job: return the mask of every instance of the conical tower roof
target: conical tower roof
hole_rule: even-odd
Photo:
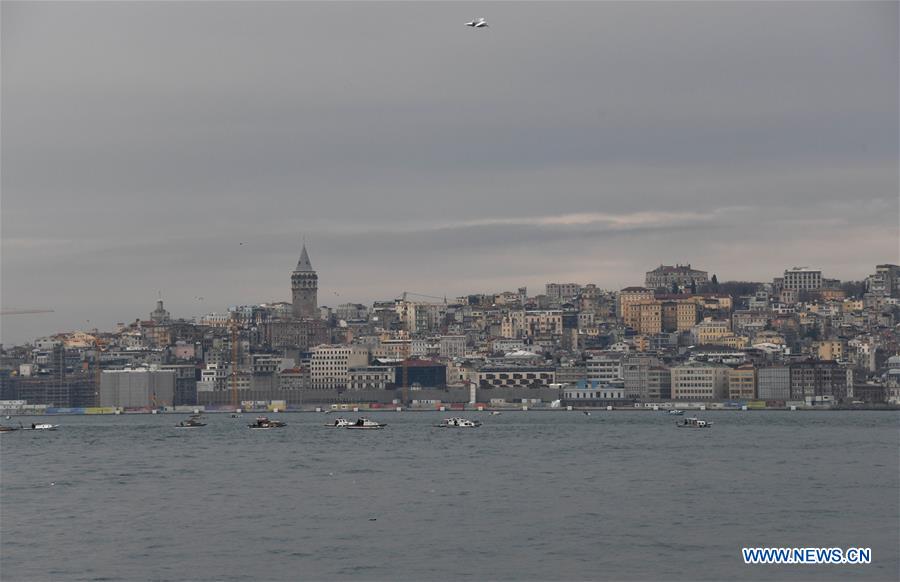
[[[305,244],[303,244],[301,255],[296,267],[295,272],[314,272],[313,268],[310,261]]]

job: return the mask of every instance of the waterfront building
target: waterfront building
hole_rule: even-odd
[[[641,354],[627,354],[622,361],[622,373],[624,380],[624,390],[627,398],[646,400],[651,399],[668,399],[671,395],[671,375],[669,369],[663,366],[661,361],[657,356]]]
[[[160,366],[160,370],[173,372],[175,376],[175,382],[173,400],[174,406],[187,405],[193,405],[197,404],[197,366],[192,363],[188,364],[165,364]]]
[[[369,363],[369,353],[367,349],[356,345],[319,345],[313,349],[309,367],[310,371],[310,385],[312,389],[346,389],[350,380],[350,369],[366,367]]]
[[[406,362],[407,385],[412,388],[440,388],[446,386],[447,382],[447,366],[443,363],[428,359],[408,359]],[[393,373],[393,382],[395,387],[403,387],[403,362],[401,361],[392,363]]]
[[[224,390],[227,386],[227,382],[229,374],[227,366],[223,363],[208,363],[205,368],[201,372],[201,377],[196,388],[198,392],[212,392]]]
[[[852,387],[852,380],[848,381],[849,370],[834,362],[825,362],[809,361],[790,364],[791,389],[791,399],[795,400],[814,399],[821,397],[826,397],[838,401],[844,400],[853,393],[851,389],[848,393],[848,387]]]
[[[282,391],[296,391],[310,388],[310,377],[308,367],[294,367],[281,370],[278,376],[278,388]]]
[[[756,369],[751,365],[743,365],[728,371],[728,397],[732,400],[752,400],[756,398]]]
[[[100,406],[105,407],[134,408],[155,408],[174,405],[176,378],[175,371],[169,370],[127,369],[125,370],[105,370],[101,373],[100,388]]]
[[[599,354],[593,354],[588,357],[586,361],[586,378],[589,382],[593,382],[601,384],[610,384],[614,382],[623,380],[623,360],[624,354],[620,353],[603,353]]]
[[[677,366],[671,368],[671,397],[675,400],[720,400],[728,397],[728,378],[729,368],[723,365],[698,362],[692,362]]]
[[[385,366],[366,366],[368,367],[352,368],[348,371],[349,377],[347,388],[349,390],[385,390],[395,381],[395,372],[394,368]]]
[[[477,381],[479,386],[485,388],[548,388],[555,383],[555,369],[551,367],[537,366],[498,366],[487,365],[477,370]]]

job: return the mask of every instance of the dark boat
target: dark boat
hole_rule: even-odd
[[[207,425],[207,423],[202,422],[200,414],[194,414],[187,419],[180,422],[174,427],[179,428],[199,428]]]
[[[266,417],[257,417],[254,423],[247,426],[251,429],[260,430],[264,430],[276,428],[281,428],[286,426],[285,422],[276,420],[272,420]]]

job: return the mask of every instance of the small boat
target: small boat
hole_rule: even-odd
[[[385,423],[379,423],[369,419],[365,417],[361,417],[354,422],[344,428],[351,429],[371,430],[378,429],[382,429],[388,425]]]
[[[668,413],[670,415],[679,415],[679,416],[684,414],[684,410],[674,409],[673,410],[669,410]]]
[[[481,422],[458,417],[444,419],[440,424],[435,425],[435,427],[442,428],[476,428],[481,426]]]
[[[712,423],[704,420],[699,419],[694,417],[683,418],[682,422],[676,424],[677,427],[690,428],[708,428],[712,426]]]
[[[0,433],[5,432],[12,432],[20,429],[20,427],[14,427],[2,425],[0,425]]]
[[[490,415],[499,415],[502,413],[499,411],[492,411],[491,410]]]
[[[189,418],[178,423],[175,427],[178,428],[199,428],[207,425],[207,423],[202,422],[200,414],[192,414]]]
[[[325,424],[324,426],[332,428],[345,428],[353,424],[352,422],[342,417],[338,417],[331,423]]]
[[[55,430],[60,426],[47,423],[32,423],[29,428],[28,426],[22,427],[22,430],[51,430],[49,431]]]
[[[277,428],[281,428],[286,426],[286,422],[275,420],[271,420],[266,417],[257,417],[255,423],[247,425],[250,429],[261,430],[265,430]]]
[[[591,412],[589,411],[583,411],[583,414],[587,416],[591,416]]]

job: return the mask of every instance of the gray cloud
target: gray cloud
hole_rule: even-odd
[[[726,278],[768,279],[792,264],[818,265],[830,276],[859,279],[877,262],[898,261],[898,43],[896,3],[632,3],[592,2],[561,3],[2,3],[2,300],[4,307],[54,307],[57,314],[3,320],[4,341],[21,341],[41,333],[144,316],[161,288],[175,314],[189,316],[235,303],[286,298],[301,231],[307,233],[325,303],[391,297],[405,289],[433,294],[487,291],[566,278],[613,287],[641,282],[643,271],[661,262],[691,261]],[[462,28],[475,9],[493,22],[487,32]]]

